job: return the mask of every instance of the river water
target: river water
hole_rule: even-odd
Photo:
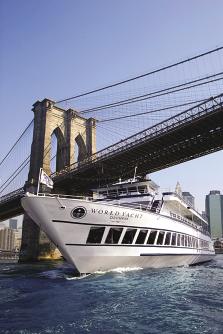
[[[136,334],[149,333],[223,333],[223,255],[217,255],[212,262],[190,267],[184,267],[164,269],[143,269],[137,268],[129,270],[121,268],[103,273],[97,273],[81,277],[77,276],[74,270],[68,263],[64,262],[29,264],[0,264],[0,333],[38,334],[43,333],[132,333]]]

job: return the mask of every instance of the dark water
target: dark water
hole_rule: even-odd
[[[223,333],[223,255],[217,255],[214,261],[199,266],[164,269],[140,270],[121,270],[112,271],[101,274],[93,274],[80,278],[76,277],[73,268],[66,263],[24,264],[0,264],[0,333],[18,333],[22,334],[37,333],[157,333]]]

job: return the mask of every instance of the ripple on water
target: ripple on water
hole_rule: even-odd
[[[66,262],[58,264],[17,265],[0,267],[0,315],[1,325],[0,333],[22,333],[26,334],[43,333],[137,333],[191,333],[222,333],[223,325],[223,298],[222,294],[223,272],[223,256],[217,256],[215,260],[210,263],[189,267],[143,270],[139,268],[118,268],[105,272],[97,272],[93,274],[80,276]]]

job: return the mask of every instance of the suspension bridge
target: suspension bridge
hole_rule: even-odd
[[[34,118],[1,163],[0,206],[0,221],[5,220],[23,213],[20,201],[26,191],[36,192],[38,181],[39,169],[43,168],[54,181],[54,193],[61,193],[74,195],[89,194],[90,188],[100,185],[109,184],[118,180],[132,178],[137,166],[137,177],[142,178],[147,174],[221,150],[223,146],[223,69],[222,64],[223,46],[207,52],[118,83],[58,101],[47,99],[36,102],[33,106]],[[42,191],[50,191],[45,186]]]

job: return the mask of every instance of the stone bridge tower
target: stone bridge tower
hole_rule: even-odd
[[[75,141],[78,147],[79,151],[77,159],[79,161],[90,156],[96,152],[96,126],[97,120],[93,118],[88,119],[79,115],[78,111],[71,109],[66,110],[56,106],[54,101],[46,98],[42,101],[38,101],[33,105],[34,119],[33,141],[31,149],[30,168],[28,180],[25,184],[25,190],[31,192],[36,193],[37,190],[40,167],[49,175],[51,174],[51,168],[50,164],[51,154],[51,135],[54,133],[57,139],[56,172],[76,162],[75,161]],[[28,215],[24,213],[22,243],[20,255],[20,261],[31,261],[41,259],[54,259],[60,257],[61,255],[54,245],[44,233]],[[43,186],[41,190],[43,192],[49,191],[49,187]],[[66,194],[66,189],[61,190]]]

